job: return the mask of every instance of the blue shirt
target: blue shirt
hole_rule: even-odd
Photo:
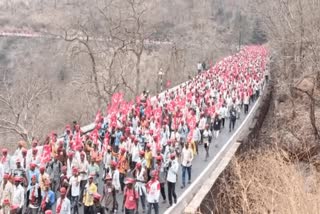
[[[36,169],[32,171],[29,169],[27,172],[28,185],[32,184],[31,183],[31,179],[34,174],[36,176],[36,180],[38,184],[39,182],[39,174],[40,174],[38,169]]]
[[[51,206],[49,207],[53,206],[54,202],[55,204],[55,195],[53,191],[51,190],[48,191],[48,197],[47,195],[48,199],[48,206]],[[43,200],[46,194],[46,192],[42,192],[42,196]]]
[[[121,131],[117,131],[115,134],[115,146],[119,146],[120,142],[120,138],[122,137],[122,132]]]

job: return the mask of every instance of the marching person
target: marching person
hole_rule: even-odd
[[[174,199],[174,203],[178,202],[177,201],[177,196],[175,192],[175,186],[177,181],[177,177],[179,166],[179,164],[174,153],[170,155],[170,160],[168,165],[167,182],[168,187],[168,191],[169,207],[172,206],[172,198]]]
[[[18,207],[17,211],[15,212],[18,214],[22,214],[23,209],[24,205],[24,189],[21,185],[21,182],[24,180],[20,177],[15,177],[14,179],[15,185],[13,187],[12,201],[12,205],[17,205]]]
[[[185,143],[185,145],[183,149],[182,150],[181,157],[182,175],[182,184],[181,188],[183,189],[185,187],[186,173],[187,171],[188,175],[188,184],[192,183],[191,182],[191,169],[193,157],[193,152],[191,148],[189,148],[189,143]]]
[[[101,201],[105,208],[108,213],[109,213],[109,210],[112,213],[114,213],[116,209],[115,204],[116,198],[116,191],[113,185],[112,184],[112,177],[109,175],[108,174],[105,178],[105,183],[103,189],[103,193]]]
[[[74,214],[79,214],[78,206],[80,193],[80,185],[81,179],[79,175],[78,169],[77,168],[73,168],[72,170],[73,174],[70,178],[70,182],[69,180],[70,185],[68,191],[66,192],[70,192],[71,190],[71,213]]]
[[[67,175],[67,166],[62,166],[62,174],[60,176],[60,185],[59,190],[61,187],[65,187],[67,190],[69,186],[69,179]],[[67,193],[67,197],[70,198],[70,196],[68,194],[70,193]]]
[[[126,184],[124,191],[124,194],[122,208],[122,212],[125,211],[125,214],[138,214],[139,199],[139,195],[137,191],[134,188],[135,179],[131,178],[127,178],[125,182]]]
[[[60,160],[59,161],[57,153],[54,157],[53,161],[49,164],[50,174],[52,183],[52,187],[51,188],[56,194],[60,186],[60,177],[62,168],[62,164]]]
[[[157,173],[159,173],[155,170],[154,169],[151,173],[151,180],[146,184],[147,194],[148,207],[147,214],[151,214],[152,208],[153,206],[155,213],[155,214],[159,214],[159,207],[160,189],[160,183],[157,178]]]
[[[45,183],[48,179],[49,181],[49,175],[44,171],[46,170],[45,166],[40,166],[39,182],[39,183],[41,190],[41,191],[45,191]]]
[[[198,126],[200,131],[201,137],[200,144],[204,143],[203,142],[203,134],[207,120],[207,119],[202,112],[201,117],[202,118],[200,118]]]
[[[249,96],[248,92],[246,92],[244,98],[243,102],[244,106],[244,113],[247,114],[248,114],[250,100],[250,96]]]
[[[104,173],[105,171],[104,177],[106,177],[108,173],[109,174],[111,172],[111,168],[112,154],[112,148],[109,144],[107,147],[107,151],[104,155],[103,159],[104,169]]]
[[[4,170],[5,173],[10,173],[10,158],[8,154],[8,150],[7,148],[3,148],[2,151],[1,163],[2,163]]]
[[[24,170],[27,170],[27,165],[28,167],[27,162],[28,157],[27,159],[28,150],[24,148],[22,148],[21,154],[22,154],[21,158],[22,162],[22,166]]]
[[[119,164],[118,167],[119,165],[118,171],[119,169],[120,177],[121,190],[123,193],[124,189],[124,185],[125,186],[124,182],[127,172],[129,166],[128,159],[127,161],[126,149],[121,147],[120,152],[118,159]]]
[[[132,147],[131,148],[131,165],[130,167],[132,171],[135,168],[136,164],[139,160],[139,152],[142,150],[140,144],[138,144],[138,139],[136,138],[134,138]]]
[[[188,128],[187,124],[182,120],[180,126],[179,124],[178,132],[180,137],[179,141],[181,146],[183,146],[183,145],[186,141],[188,134],[189,131]]]
[[[69,179],[72,175],[73,173],[72,169],[73,171],[73,168],[77,168],[79,167],[78,164],[77,160],[78,159],[74,158],[74,153],[73,151],[69,151],[68,154],[67,165],[66,163],[67,169],[67,175]]]
[[[220,115],[216,114],[212,123],[213,135],[214,139],[217,139],[219,135],[221,127],[221,122],[219,118],[219,116]]]
[[[120,174],[118,168],[118,163],[116,161],[112,161],[111,164],[111,171],[112,179],[112,183],[115,188],[117,192],[119,192],[121,188],[120,179]]]
[[[105,212],[105,208],[101,205],[100,201],[101,199],[101,195],[97,193],[96,192],[93,196],[94,203],[92,211],[92,214],[104,214]]]
[[[88,174],[94,175],[94,182],[98,187],[98,181],[100,169],[97,163],[95,163],[95,157],[91,157],[90,163],[88,167]]]
[[[56,214],[71,214],[71,206],[70,201],[66,196],[66,194],[67,192],[65,187],[61,187],[63,188],[60,188],[60,198],[58,198],[57,203],[56,210]]]
[[[29,214],[37,214],[40,206],[41,200],[41,189],[37,182],[37,179],[35,175],[34,174],[31,180],[31,184],[28,186],[26,195],[27,201],[26,206],[29,212]]]
[[[237,119],[237,112],[236,107],[234,101],[230,108],[229,115],[229,131],[230,133],[233,129],[234,131],[236,121]]]
[[[146,168],[148,180],[151,178],[150,175],[151,170],[153,165],[152,160],[153,160],[152,156],[151,145],[152,147],[151,143],[148,143],[146,147],[147,147],[146,152],[145,150],[145,155],[144,157],[146,162],[146,166],[145,166]]]
[[[138,192],[142,207],[144,213],[146,206],[146,189],[145,185],[147,181],[147,175],[146,170],[142,165],[140,162],[138,162],[135,167],[134,172],[133,170],[133,175],[136,180],[135,188]]]
[[[85,153],[83,150],[80,154],[79,169],[81,182],[80,180],[80,202],[82,202],[83,201],[84,189],[87,183],[88,177],[88,166],[89,166],[88,162],[85,157]]]
[[[3,179],[0,186],[0,212],[1,210],[3,214],[8,213],[8,212],[10,208],[11,201],[13,193],[13,186],[11,182],[9,181],[10,177],[10,176],[7,172],[5,175],[4,173]]]
[[[199,154],[198,145],[200,143],[201,139],[201,134],[198,123],[196,125],[195,131],[194,129],[192,138],[196,148],[196,153]]]
[[[205,160],[206,162],[209,156],[209,150],[210,142],[212,135],[211,130],[210,132],[209,126],[210,125],[206,124],[205,129],[203,132],[203,140],[204,146],[206,153],[205,158]]]
[[[225,125],[225,118],[227,118],[228,114],[228,112],[225,104],[223,104],[221,108],[219,114],[220,112],[221,120],[221,128],[223,129]]]
[[[20,158],[17,158],[16,161],[16,167],[13,171],[12,169],[12,175],[15,177],[19,177],[23,178],[23,182],[22,184],[23,186],[27,186],[26,183],[27,185],[27,180],[25,168],[24,170],[21,165],[21,161]]]
[[[94,175],[90,175],[89,177],[89,181],[86,185],[85,187],[83,200],[84,208],[84,213],[87,214],[92,213],[93,203],[93,194],[97,193],[97,187],[95,183],[93,182],[94,180]]]
[[[32,147],[31,154],[32,155],[28,155],[27,153],[27,164],[29,167],[31,163],[33,163],[37,165],[41,164],[40,163],[40,158],[38,154],[38,148],[34,147],[33,149]]]
[[[163,201],[162,203],[166,204],[165,184],[166,180],[166,169],[162,156],[158,156],[157,159],[157,163],[155,169],[157,171],[158,175],[158,179],[160,183],[160,190]]]
[[[35,175],[37,179],[37,183],[39,180],[39,172],[37,168],[36,167],[37,165],[35,163],[31,162],[26,174],[27,174],[28,184],[29,186],[31,183],[31,178]]]
[[[50,189],[51,183],[49,179],[45,181],[45,189],[42,193],[41,211],[43,213],[44,213],[48,210],[52,210],[52,206],[54,205],[55,201],[55,193]]]

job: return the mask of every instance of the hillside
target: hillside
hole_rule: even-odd
[[[15,142],[20,138],[29,141],[34,137],[42,139],[45,135],[53,130],[59,131],[63,129],[64,125],[76,120],[83,124],[90,122],[98,108],[105,109],[112,93],[119,91],[124,92],[127,99],[132,99],[145,89],[154,94],[165,88],[169,79],[172,86],[185,81],[196,73],[196,63],[203,60],[207,65],[236,50],[239,44],[246,44],[252,40],[255,20],[240,13],[241,7],[232,1],[198,1],[190,0],[168,1],[98,1],[93,2],[78,0],[53,1],[15,1],[2,1],[0,5],[0,32],[17,32],[24,31],[46,36],[42,38],[0,37],[0,44],[3,51],[0,56],[1,74],[4,84],[0,89],[1,95],[6,99],[11,96],[21,98],[12,100],[9,105],[2,103],[2,132],[0,142]],[[161,78],[158,74],[160,70],[164,72],[163,86],[159,85]],[[13,121],[12,125],[6,121]],[[149,43],[154,41],[158,44]]]
[[[319,40],[318,27],[320,6],[319,2],[302,1],[276,2],[252,2],[248,6],[248,12],[255,14],[261,22],[262,28],[267,34],[269,48],[271,52],[271,60],[270,69],[273,87],[273,98],[271,102],[269,111],[258,137],[245,142],[247,150],[239,153],[220,177],[203,203],[201,209],[202,213],[208,213],[210,209],[217,213],[319,213],[318,207],[319,201],[319,154],[320,150],[319,143],[319,119],[320,114],[319,95]]]

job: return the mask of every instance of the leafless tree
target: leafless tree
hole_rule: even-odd
[[[39,132],[43,123],[41,122],[39,109],[42,103],[43,97],[48,94],[48,83],[45,82],[33,75],[26,75],[22,78],[13,82],[8,79],[7,73],[5,73],[2,78],[0,101],[1,114],[0,115],[0,127],[1,133],[12,133],[18,136],[23,139],[27,142],[31,142],[32,138],[35,136],[39,136]]]

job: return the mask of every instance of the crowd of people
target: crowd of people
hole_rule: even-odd
[[[237,120],[243,114],[248,114],[250,104],[254,102],[260,95],[268,77],[267,68],[267,50],[261,46],[247,46],[235,55],[225,58],[215,65],[211,64],[209,70],[200,73],[191,80],[151,98],[147,91],[137,97],[134,103],[124,101],[121,93],[114,94],[104,116],[99,110],[96,116],[94,129],[85,134],[77,122],[66,126],[64,134],[60,139],[55,132],[50,133],[42,144],[37,138],[33,140],[29,149],[23,141],[18,142],[18,148],[10,156],[7,149],[3,147],[0,164],[0,213],[28,213],[33,214],[44,213],[71,214],[78,213],[82,209],[83,213],[102,214],[123,211],[127,213],[159,213],[159,202],[169,207],[178,201],[175,189],[181,167],[181,189],[185,187],[192,182],[192,165],[194,157],[198,155],[206,161],[210,154],[209,146],[215,142],[223,128],[233,131]],[[200,146],[205,147],[205,154],[200,153]],[[123,201],[119,200],[121,194]]]

